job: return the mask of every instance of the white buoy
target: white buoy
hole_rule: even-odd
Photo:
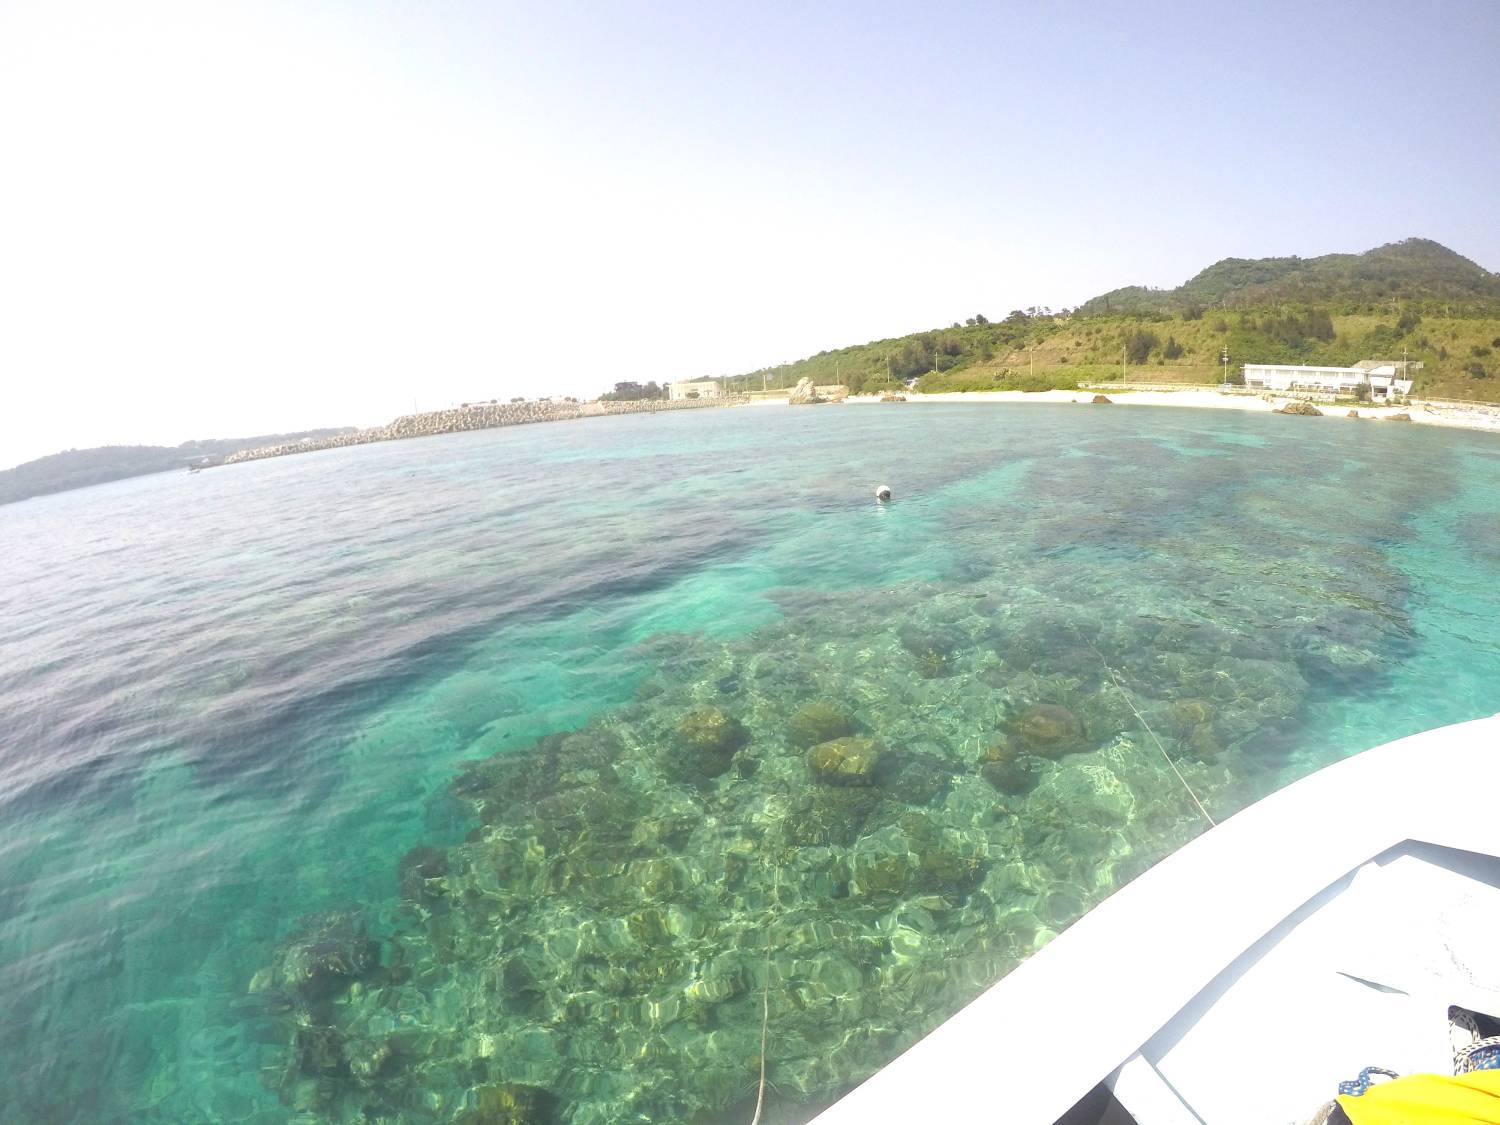
[[[882,484],[876,488],[875,495],[878,500],[883,502],[891,500],[892,494],[889,486]]]

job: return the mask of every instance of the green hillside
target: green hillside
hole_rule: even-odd
[[[1072,388],[1078,383],[1117,380],[1169,383],[1216,383],[1222,375],[1221,355],[1227,350],[1231,375],[1245,362],[1349,365],[1363,359],[1410,359],[1425,364],[1416,375],[1415,394],[1443,398],[1500,400],[1500,277],[1434,242],[1414,238],[1357,255],[1220,261],[1175,290],[1122,289],[1091,300],[1073,311],[1019,310],[994,323],[979,315],[940,329],[825,352],[796,362],[724,379],[735,391],[790,387],[805,376],[820,384],[844,383],[856,393],[895,389],[914,377],[921,391]]]
[[[1222,259],[1174,290],[1156,290],[1137,286],[1114,290],[1084,303],[1078,311],[1088,314],[1149,312],[1165,313],[1222,306],[1239,307],[1290,302],[1315,302],[1328,305],[1333,312],[1373,311],[1392,302],[1418,305],[1427,311],[1480,315],[1500,313],[1500,277],[1434,241],[1412,238],[1358,254],[1333,254],[1312,258]]]

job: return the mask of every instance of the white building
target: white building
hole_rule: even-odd
[[[722,396],[722,387],[718,382],[711,380],[675,383],[669,386],[669,396],[671,400],[677,400],[689,398],[716,398]]]
[[[1261,364],[1247,364],[1243,366],[1244,384],[1247,388],[1284,392],[1308,392],[1335,395],[1357,395],[1361,386],[1367,387],[1371,399],[1384,399],[1392,395],[1408,395],[1412,386],[1410,371],[1422,368],[1422,363],[1366,360],[1351,367]]]

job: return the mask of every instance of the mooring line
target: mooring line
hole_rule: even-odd
[[[766,935],[766,956],[764,969],[762,1002],[763,1006],[759,1066],[760,1070],[755,1109],[750,1125],[760,1125],[764,1106],[766,1087],[766,1053],[768,1030],[769,1006],[769,986],[771,963],[771,927],[768,925]]]
[[[1152,740],[1204,819],[1212,826],[1216,826],[1216,822],[1207,810],[1131,698],[1130,694],[1121,683],[1115,671],[1095,645],[1083,637],[1075,626],[1073,630],[1081,643],[1085,644],[1095,655],[1135,716]]]

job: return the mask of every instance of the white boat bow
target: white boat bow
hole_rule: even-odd
[[[1364,1066],[1436,1071],[1448,1046],[1440,1006],[1500,996],[1500,720],[1499,715],[1412,735],[1328,766],[1279,790],[1204,833],[1111,896],[921,1041],[816,1118],[817,1125],[876,1125],[887,1121],[1054,1123],[1104,1080],[1141,1125],[1302,1122]]]

